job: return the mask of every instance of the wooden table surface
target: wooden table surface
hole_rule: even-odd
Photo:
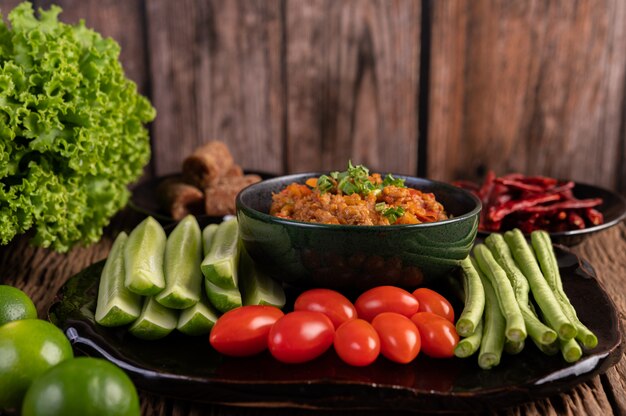
[[[0,282],[18,287],[30,295],[37,306],[40,318],[45,318],[47,309],[58,290],[67,279],[90,264],[106,257],[112,243],[112,238],[119,230],[131,228],[140,219],[134,214],[127,211],[115,217],[100,243],[87,247],[79,247],[66,254],[59,254],[46,249],[31,247],[27,241],[27,236],[17,239],[7,246],[0,247]],[[578,386],[566,393],[524,404],[494,411],[495,414],[510,415],[597,415],[626,414],[626,360],[622,357],[621,361],[606,373]],[[574,252],[586,259],[594,266],[599,279],[618,307],[623,325],[626,324],[626,291],[624,287],[626,280],[626,222],[591,237],[573,249]],[[244,408],[194,403],[161,398],[140,392],[143,415],[303,415],[318,414],[315,410],[299,409]],[[327,411],[327,415],[347,413]]]

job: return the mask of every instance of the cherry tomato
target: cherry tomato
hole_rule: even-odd
[[[333,290],[325,289],[311,289],[300,294],[296,300],[294,306],[295,311],[305,310],[319,312],[323,313],[329,317],[336,329],[343,323],[349,320],[357,318],[357,313],[353,304],[343,295]]]
[[[418,288],[412,293],[419,303],[419,308],[418,312],[430,312],[446,318],[450,322],[454,323],[454,311],[451,304],[440,294],[428,288]]]
[[[258,354],[267,348],[267,339],[270,328],[285,314],[279,309],[272,306],[251,305],[237,308],[231,310],[222,315],[217,321],[211,331],[209,339],[212,346],[219,352],[226,355],[235,356],[248,356]]]
[[[449,321],[445,318],[430,312],[419,312],[411,317],[411,321],[416,325],[420,333],[422,346],[422,351],[427,355],[434,358],[449,358],[454,356],[454,350],[459,341],[459,337],[456,331],[454,324]]]
[[[321,355],[333,344],[334,334],[334,327],[332,322],[324,313],[309,311],[295,311],[285,315],[274,324],[269,333],[268,344],[270,353],[278,360],[285,363],[302,363],[313,359]]]
[[[375,361],[380,352],[380,339],[377,332],[371,324],[364,320],[360,319],[356,319],[345,322],[336,330],[334,342],[334,347],[336,352],[341,359],[348,364],[355,366],[365,366],[370,364]]]
[[[419,307],[419,303],[415,297],[405,290],[394,286],[379,286],[366,291],[357,298],[355,305],[359,318],[371,322],[375,316],[383,312],[394,312],[409,317],[418,312]]]
[[[381,354],[390,360],[400,363],[409,363],[419,354],[421,346],[421,341],[420,334],[416,326],[410,319],[403,315],[392,312],[383,312],[375,317],[372,322],[372,325],[380,337],[381,350]]]

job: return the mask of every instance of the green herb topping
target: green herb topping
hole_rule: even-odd
[[[366,196],[372,192],[377,193],[387,186],[405,187],[403,178],[394,178],[390,173],[386,176],[381,184],[374,183],[369,174],[369,169],[362,165],[355,166],[349,161],[347,170],[342,172],[337,171],[331,172],[329,176],[323,175],[319,177],[316,185],[321,193],[332,192],[341,192],[342,194],[351,195],[355,193]]]
[[[400,206],[394,207],[387,207],[387,204],[384,202],[380,202],[375,205],[375,210],[380,213],[388,219],[391,224],[395,223],[397,220],[405,214],[404,208]]]

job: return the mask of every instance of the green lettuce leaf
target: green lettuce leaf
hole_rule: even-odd
[[[139,178],[150,157],[149,133],[144,125],[155,118],[155,110],[146,98],[137,93],[136,85],[126,77],[119,61],[120,47],[115,41],[85,27],[83,21],[75,26],[58,22],[59,7],[53,6],[36,17],[30,3],[24,2],[8,14],[9,26],[0,18],[0,243],[6,244],[17,235],[34,229],[34,244],[64,252],[77,243],[87,244],[98,241],[111,217],[126,204],[129,196],[127,185]]]

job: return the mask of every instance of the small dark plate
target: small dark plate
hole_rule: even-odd
[[[550,232],[552,242],[569,246],[574,246],[580,243],[588,236],[616,225],[626,218],[626,199],[620,195],[609,190],[596,186],[576,182],[573,191],[574,196],[579,199],[596,198],[601,198],[604,202],[595,208],[603,214],[604,218],[604,223],[599,225],[586,228],[560,232]],[[479,227],[478,234],[481,237],[487,237],[492,232],[482,231]],[[507,231],[503,229],[501,232]]]
[[[163,181],[170,178],[181,176],[181,173],[175,173],[167,175],[161,176],[153,178],[141,183],[132,189],[132,194],[128,203],[129,207],[140,213],[151,216],[164,225],[176,222],[171,216],[169,212],[161,206],[158,198],[157,191],[159,184]],[[201,215],[197,217],[198,221],[205,224],[222,222],[223,216],[215,216]],[[275,177],[275,175],[266,172],[250,171],[244,171],[245,174],[255,174],[260,176],[263,180]]]
[[[103,262],[96,263],[72,278],[62,287],[48,313],[51,321],[64,330],[78,353],[103,357],[115,363],[129,373],[138,388],[155,394],[188,400],[247,406],[280,407],[302,407],[320,409],[338,409],[419,410],[425,412],[448,412],[464,413],[495,409],[565,391],[603,372],[620,360],[624,349],[619,318],[614,305],[596,279],[592,266],[563,247],[557,247],[556,252],[565,290],[578,312],[580,318],[598,337],[599,345],[575,364],[567,364],[560,355],[548,356],[541,354],[531,343],[517,356],[504,355],[500,366],[488,371],[479,369],[475,358],[439,360],[421,356],[409,365],[395,364],[381,357],[371,366],[360,368],[345,365],[332,350],[312,362],[296,365],[281,364],[266,353],[250,358],[226,358],[212,349],[206,336],[195,338],[175,333],[159,341],[144,341],[131,337],[124,328],[112,329],[99,326],[94,321],[98,282]]]

